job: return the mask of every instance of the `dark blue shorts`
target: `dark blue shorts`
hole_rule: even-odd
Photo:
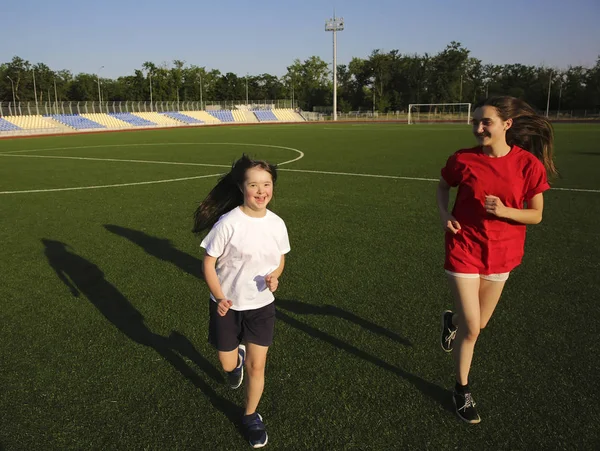
[[[258,309],[241,311],[236,311],[230,308],[225,316],[219,316],[217,309],[218,303],[209,298],[209,333],[208,342],[219,351],[228,352],[237,348],[240,343],[253,343],[262,346],[271,346],[273,341],[275,318],[276,311],[274,302]]]

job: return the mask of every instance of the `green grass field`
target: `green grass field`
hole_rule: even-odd
[[[282,165],[272,209],[287,222],[292,248],[277,294],[278,322],[267,365],[265,393],[259,409],[269,430],[269,449],[362,450],[419,449],[596,449],[600,444],[600,391],[598,387],[600,336],[600,125],[556,125],[556,163],[563,176],[546,195],[544,222],[529,228],[524,261],[512,274],[495,315],[477,345],[470,383],[483,421],[474,427],[461,423],[454,414],[450,391],[453,381],[451,357],[439,347],[439,313],[452,304],[443,269],[443,236],[435,203],[436,178],[450,153],[475,143],[466,125],[317,125],[197,128],[36,138],[0,141],[0,239],[2,243],[0,298],[0,450],[158,450],[191,449],[226,450],[250,448],[238,430],[244,391],[230,391],[224,384],[216,354],[207,342],[208,289],[200,279],[200,240],[191,233],[193,211],[231,162],[244,152],[279,163],[302,158]]]

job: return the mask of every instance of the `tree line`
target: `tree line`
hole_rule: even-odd
[[[401,54],[398,50],[385,51],[375,50],[366,58],[355,57],[346,65],[338,65],[338,109],[343,112],[376,110],[380,112],[403,111],[412,103],[435,103],[474,102],[483,97],[495,94],[504,94],[520,97],[540,109],[545,109],[549,96],[551,110],[591,110],[600,108],[600,55],[594,67],[571,66],[562,69],[519,64],[493,65],[470,56],[470,51],[454,40],[436,55]],[[154,101],[217,101],[293,99],[301,109],[310,111],[317,108],[331,109],[333,88],[331,66],[317,55],[302,61],[296,58],[288,68],[286,74],[280,77],[265,73],[258,75],[240,75],[185,63],[182,59],[160,64],[146,62],[131,75],[120,76],[115,79],[102,77],[101,72],[72,74],[68,69],[53,70],[44,63],[33,64],[15,55],[10,62],[0,64],[0,102],[11,102],[56,101],[149,101],[151,92]]]

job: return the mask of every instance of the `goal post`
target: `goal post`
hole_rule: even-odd
[[[471,103],[438,103],[436,104],[410,104],[408,108],[408,124],[423,123],[463,123],[470,124],[471,116]]]

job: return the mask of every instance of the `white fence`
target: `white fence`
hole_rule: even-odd
[[[249,100],[246,104],[246,100],[230,101],[208,101],[204,102],[192,101],[156,101],[152,102],[136,101],[109,101],[99,102],[95,101],[79,102],[0,102],[0,117],[9,116],[40,115],[44,116],[58,114],[120,113],[131,112],[160,112],[245,109],[250,110],[289,108],[294,108],[292,100]]]

